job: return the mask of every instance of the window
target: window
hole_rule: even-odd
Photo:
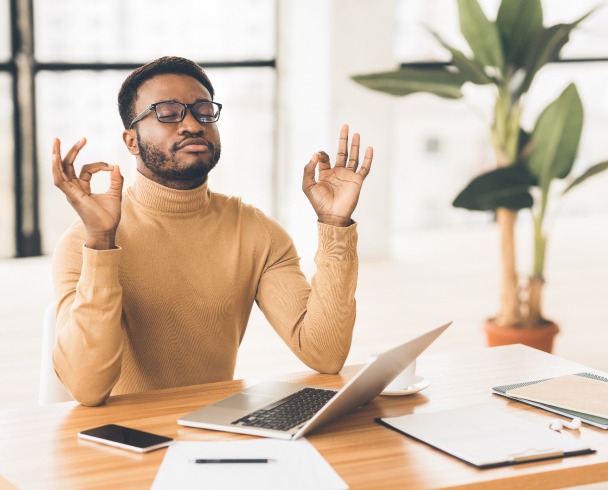
[[[145,61],[164,55],[179,55],[195,60],[233,62],[248,60],[269,60],[275,57],[275,5],[273,0],[231,0],[228,5],[223,0],[181,0],[177,2],[170,0],[108,0],[101,2],[83,2],[79,0],[36,0],[35,7],[36,58],[40,61],[98,62]]]
[[[79,156],[77,164],[100,160],[119,164],[128,184],[134,180],[134,158],[127,152],[121,138],[122,126],[115,103],[121,82],[133,68],[164,55],[184,56],[200,63],[209,75],[216,89],[216,99],[225,105],[219,125],[223,145],[222,160],[210,177],[211,190],[239,196],[271,215],[274,206],[273,181],[275,160],[274,149],[275,114],[276,0],[232,0],[229,7],[220,0],[184,0],[178,3],[167,0],[109,0],[95,3],[72,0],[33,0],[34,62],[30,72],[34,76],[36,149],[38,193],[38,206],[31,216],[23,218],[14,191],[13,164],[0,168],[0,199],[2,218],[0,256],[24,255],[14,237],[19,219],[34,221],[41,235],[40,253],[51,253],[58,238],[77,216],[53,184],[51,170],[51,152],[53,137],[60,137],[64,153],[79,137],[86,136],[89,141]],[[8,0],[0,0],[0,36],[5,37],[0,48],[0,100],[0,115],[4,127],[12,127],[12,87],[14,59],[9,49],[9,35],[20,27],[9,14]],[[12,143],[20,139],[4,131],[0,137],[9,141],[0,148],[4,162],[14,162]],[[105,191],[108,182],[100,177],[94,185],[94,191]]]
[[[11,54],[11,45],[9,23],[9,5],[8,0],[0,0],[0,125],[2,129],[0,136],[0,257],[7,257],[13,255],[15,247],[15,204],[13,196],[13,145],[14,141],[13,126],[13,106],[11,94],[11,85],[10,68],[8,64]]]
[[[0,63],[7,61],[10,57],[11,52],[10,27],[9,18],[10,20],[9,9],[9,0],[0,0]]]
[[[0,125],[3,129],[0,133],[0,251],[0,257],[8,257],[14,255],[15,245],[15,203],[13,197],[13,141],[13,108],[11,96],[11,80],[7,73],[0,73]]]

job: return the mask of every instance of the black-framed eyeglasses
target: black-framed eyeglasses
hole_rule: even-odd
[[[216,122],[219,118],[222,107],[222,104],[210,101],[200,101],[193,104],[185,104],[175,101],[163,101],[152,104],[135,118],[129,125],[129,129],[132,129],[133,125],[142,119],[151,111],[155,112],[157,120],[162,123],[177,123],[182,121],[186,114],[186,110],[189,108],[196,119],[202,123],[209,123]]]

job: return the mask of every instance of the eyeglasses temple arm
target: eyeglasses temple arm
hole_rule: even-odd
[[[153,106],[151,106],[149,107],[137,116],[135,118],[130,124],[128,129],[131,130],[134,124],[142,119],[147,115],[149,111],[153,109]]]

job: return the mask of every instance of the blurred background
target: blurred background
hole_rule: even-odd
[[[450,319],[454,325],[429,352],[483,347],[482,321],[496,312],[498,301],[498,239],[492,214],[453,209],[450,202],[472,177],[495,166],[488,131],[492,109],[490,95],[478,89],[475,96],[451,102],[424,93],[400,99],[368,90],[349,79],[354,74],[393,70],[403,63],[450,61],[450,56],[425,29],[429,26],[451,44],[461,46],[456,0],[101,0],[0,0],[0,408],[36,404],[43,308],[53,299],[49,260],[60,235],[77,216],[53,184],[50,168],[53,137],[61,138],[64,151],[83,135],[89,139],[76,164],[97,161],[119,164],[128,184],[133,181],[135,163],[122,143],[116,96],[121,83],[131,70],[161,55],[179,55],[197,61],[209,74],[223,108],[219,126],[223,145],[222,160],[210,177],[210,187],[217,192],[239,195],[281,222],[294,238],[307,276],[313,276],[317,218],[300,189],[302,169],[314,151],[322,149],[335,156],[339,127],[345,122],[362,135],[362,146],[373,145],[376,157],[354,217],[359,226],[361,267],[358,294],[358,315],[349,363],[365,362],[367,355]],[[562,327],[554,353],[608,371],[607,341],[608,247],[608,171],[569,194],[552,212],[545,313]],[[531,120],[571,82],[577,83],[586,113],[575,176],[608,156],[608,9],[602,8],[575,30],[559,61],[545,67],[529,93],[525,118]],[[235,376],[252,377],[306,368],[280,342],[255,306],[242,348]],[[604,0],[547,0],[543,2],[545,25],[574,21]],[[522,273],[528,270],[532,252],[530,214],[523,210],[518,225],[519,256]],[[488,17],[494,18],[500,1],[479,0]],[[94,188],[103,192],[108,182],[99,177]]]

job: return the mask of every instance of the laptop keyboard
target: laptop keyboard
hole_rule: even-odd
[[[231,423],[247,426],[264,428],[285,431],[297,426],[305,422],[313,416],[337,393],[336,391],[313,388],[305,388],[297,392],[270,405],[249,414]]]

